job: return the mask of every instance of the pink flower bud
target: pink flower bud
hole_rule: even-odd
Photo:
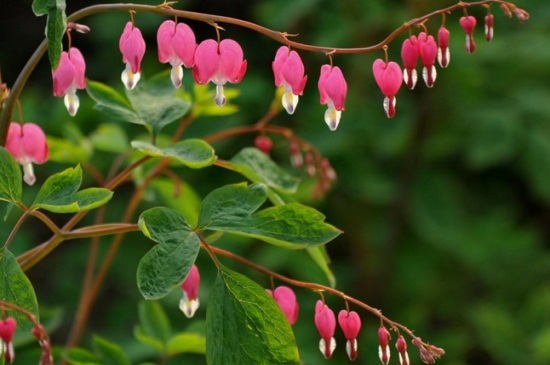
[[[87,26],[82,24],[71,22],[70,21],[67,25],[67,29],[72,29],[80,33],[81,33],[85,34],[90,32],[90,28]]]
[[[410,38],[406,39],[403,43],[401,51],[401,55],[404,67],[403,77],[404,81],[408,88],[412,90],[415,86],[417,81],[417,73],[416,69],[418,57],[418,41],[416,36],[411,36]]]
[[[484,17],[485,22],[484,30],[485,32],[485,37],[488,42],[492,40],[493,39],[494,31],[494,18],[493,14],[489,14]]]
[[[396,100],[395,96],[399,90],[403,81],[403,76],[401,68],[397,63],[393,62],[386,63],[383,59],[376,59],[373,65],[373,73],[376,81],[382,92],[385,96],[384,102],[383,104],[385,112],[388,118],[393,118],[395,115],[395,110]]]
[[[186,317],[191,318],[195,313],[199,306],[199,302],[198,293],[200,282],[200,275],[197,266],[193,265],[190,270],[187,276],[181,286],[183,291],[183,295],[181,301],[180,299],[179,307]]]
[[[446,68],[450,61],[450,47],[449,49],[450,34],[449,30],[445,27],[441,26],[438,32],[438,51],[437,58],[439,63],[442,68]]]
[[[18,123],[12,122],[9,128],[5,147],[14,157],[18,163],[22,165],[24,174],[24,181],[29,185],[33,185],[36,180],[32,163],[43,164],[48,160],[48,147],[45,135],[41,128],[37,125],[33,123],[27,123],[22,126]]]
[[[361,320],[358,314],[354,311],[340,310],[338,317],[338,321],[341,328],[347,340],[346,349],[348,356],[352,361],[356,360],[357,356],[357,341],[356,339],[361,328]]]
[[[468,53],[472,53],[475,51],[476,47],[475,41],[473,35],[474,29],[476,25],[476,18],[472,16],[462,16],[459,21],[461,26],[466,33],[466,37],[465,48]]]
[[[316,304],[315,311],[315,324],[318,330],[321,337],[319,348],[323,354],[326,359],[330,358],[336,346],[336,343],[333,337],[334,335],[336,325],[336,321],[334,313],[330,308],[319,299]]]
[[[297,320],[299,310],[299,306],[295,295],[292,289],[286,286],[278,286],[273,292],[270,290],[266,290],[274,299],[278,304],[284,314],[287,318],[291,326],[295,324]]]
[[[194,63],[194,54],[197,46],[194,33],[190,27],[184,23],[176,23],[171,20],[166,20],[160,26],[157,32],[158,55],[160,63],[168,63],[172,66],[171,77],[172,82],[175,87],[180,87],[182,83],[183,73],[183,69],[182,65],[188,68],[193,67]]]
[[[290,50],[287,46],[281,46],[276,53],[275,59],[272,64],[275,80],[275,85],[278,87],[284,87],[285,92],[282,99],[283,106],[288,114],[293,114],[298,102],[298,95],[302,95],[307,80],[307,76],[304,76],[304,65],[298,53]]]
[[[522,22],[529,20],[530,16],[530,14],[526,11],[522,9],[515,7],[513,10],[513,12],[516,16],[517,19]]]
[[[199,44],[195,52],[193,74],[195,81],[199,84],[205,84],[211,81],[217,85],[216,90],[216,103],[221,107],[226,103],[226,99],[223,93],[223,85],[228,82],[233,83],[239,83],[246,72],[247,66],[246,60],[243,61],[243,52],[241,46],[235,41],[231,39],[224,39],[219,43],[212,39],[208,39]]]
[[[135,87],[139,80],[141,75],[140,72],[141,62],[145,53],[146,45],[141,32],[130,20],[126,25],[119,41],[119,47],[123,57],[122,62],[126,63],[126,67],[121,76],[122,81],[127,89],[131,90]]]
[[[0,320],[0,356],[4,352],[5,359],[7,363],[12,363],[15,357],[13,344],[12,342],[13,336],[17,326],[15,319],[11,317],[9,317],[4,320]]]
[[[420,57],[422,61],[423,65],[423,78],[426,84],[429,88],[433,87],[437,76],[437,72],[435,66],[437,55],[437,45],[434,39],[431,35],[427,35],[425,32],[421,32],[418,37],[418,44]]]
[[[403,336],[401,334],[396,342],[396,347],[398,351],[399,355],[400,365],[408,365],[410,364],[409,357],[407,351],[407,345],[405,340]]]
[[[378,331],[379,345],[379,357],[382,363],[382,364],[387,365],[389,362],[390,358],[390,354],[389,343],[390,335],[387,329],[383,326],[381,326]]]
[[[327,105],[328,109],[325,113],[325,121],[332,131],[336,130],[340,121],[342,110],[343,112],[347,91],[347,85],[342,72],[339,67],[332,67],[326,64],[321,67],[320,77],[318,83],[318,87],[320,95],[320,101],[321,105]]]
[[[53,95],[59,97],[64,96],[64,103],[70,115],[75,116],[79,107],[79,100],[76,94],[77,89],[84,89],[86,86],[85,73],[86,65],[83,57],[80,51],[75,47],[71,47],[68,52],[62,52],[58,66],[55,70],[52,70],[53,86]]]
[[[289,146],[289,151],[291,162],[294,167],[294,168],[299,169],[303,167],[304,162],[302,152],[299,145],[296,141],[291,141],[290,145]]]
[[[264,153],[268,155],[269,155],[270,152],[272,147],[272,141],[270,137],[262,135],[256,137],[255,142],[254,142],[256,147]]]

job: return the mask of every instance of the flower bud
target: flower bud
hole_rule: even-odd
[[[336,343],[334,339],[334,334],[336,325],[336,321],[334,313],[330,308],[319,299],[316,304],[315,311],[315,324],[318,330],[321,337],[319,348],[322,353],[326,359],[330,358],[336,346]]]
[[[379,357],[382,363],[382,364],[386,365],[389,363],[390,357],[389,341],[390,337],[389,331],[383,326],[381,326],[378,331],[379,345]]]
[[[343,332],[347,340],[346,349],[348,356],[352,361],[356,360],[357,356],[357,341],[356,339],[361,328],[361,320],[358,314],[354,311],[340,310],[338,317],[338,321]]]
[[[449,30],[445,26],[441,26],[438,32],[438,52],[437,56],[439,64],[442,68],[446,68],[450,61],[450,50],[449,46],[450,34]]]
[[[191,318],[199,307],[199,302],[198,293],[200,282],[200,275],[197,266],[193,265],[190,270],[187,276],[181,286],[183,293],[182,299],[180,300],[179,307],[186,317]]]
[[[284,314],[287,318],[291,326],[295,324],[297,320],[299,310],[299,306],[295,295],[292,289],[286,286],[278,286],[273,292],[270,290],[266,290],[274,299],[278,304]]]
[[[399,355],[399,357],[400,365],[408,365],[410,364],[409,357],[407,351],[407,345],[405,340],[403,336],[401,335],[400,335],[396,343],[396,347],[398,351]]]
[[[485,20],[485,24],[484,28],[485,32],[485,37],[488,42],[492,40],[493,39],[494,31],[494,18],[493,14],[489,14],[483,19]]]
[[[466,33],[466,37],[465,48],[468,53],[472,53],[476,50],[476,46],[473,34],[476,23],[476,18],[472,16],[464,16],[460,18],[460,24]]]

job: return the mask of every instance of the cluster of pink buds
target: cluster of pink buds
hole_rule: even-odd
[[[181,286],[183,291],[183,295],[179,303],[179,307],[186,317],[190,318],[193,317],[196,311],[199,307],[199,303],[198,292],[200,284],[200,275],[197,266],[193,265],[190,270],[187,276]]]
[[[84,89],[86,86],[85,73],[86,65],[83,57],[80,51],[76,47],[72,47],[67,51],[62,51],[58,67],[54,70],[52,70],[53,84],[53,94],[58,97],[64,96],[64,103],[70,115],[75,116],[79,107],[79,100],[76,94],[77,89]]]
[[[17,327],[16,319],[9,317],[4,320],[0,320],[0,356],[4,356],[6,362],[11,364],[14,360],[15,356],[14,349],[12,341],[13,336]]]
[[[5,148],[11,153],[18,163],[22,165],[24,175],[23,180],[29,185],[33,185],[36,180],[34,173],[33,164],[44,164],[48,159],[49,151],[45,135],[41,128],[37,125],[33,123],[27,123],[22,126],[18,123],[12,122],[9,127],[7,137]]]
[[[299,311],[299,306],[297,301],[296,296],[292,289],[286,286],[279,286],[273,290],[265,289],[268,293],[277,303],[288,320],[291,326],[295,324],[297,320]]]
[[[426,85],[430,88],[434,85],[437,74],[435,67],[435,63],[439,53],[441,53],[440,60],[440,64],[448,65],[449,58],[448,47],[448,34],[443,27],[439,32],[441,43],[439,49],[433,37],[422,31],[417,37],[413,35],[404,41],[401,50],[401,55],[404,67],[403,80],[409,89],[414,89],[417,81],[417,76],[416,67],[419,56],[423,65],[422,75]]]

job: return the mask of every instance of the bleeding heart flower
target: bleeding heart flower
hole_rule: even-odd
[[[484,17],[485,23],[484,29],[485,31],[485,37],[488,42],[492,40],[493,39],[494,31],[494,18],[493,14],[489,14]]]
[[[231,39],[224,39],[219,43],[212,39],[208,39],[199,44],[195,52],[193,74],[196,82],[201,85],[212,81],[216,86],[216,95],[215,102],[221,107],[227,102],[223,92],[223,85],[228,82],[233,83],[238,83],[242,80],[247,68],[247,63],[245,59],[243,62],[243,52],[241,46],[235,41]]]
[[[41,128],[37,125],[33,123],[27,123],[22,126],[18,123],[12,122],[9,128],[5,147],[14,157],[18,163],[22,165],[24,174],[24,181],[29,185],[33,185],[36,180],[32,163],[43,164],[48,160],[48,147],[45,135]]]
[[[398,351],[399,355],[400,365],[408,365],[410,364],[409,357],[407,351],[407,345],[405,340],[403,336],[401,334],[396,342],[396,347]]]
[[[439,63],[442,68],[446,68],[449,64],[450,60],[450,51],[449,47],[450,33],[448,29],[444,26],[441,26],[438,32],[438,49],[437,58]]]
[[[146,45],[141,32],[130,20],[126,25],[121,36],[119,43],[119,47],[123,57],[123,62],[126,63],[126,67],[121,76],[122,81],[127,89],[131,90],[135,87],[139,80],[141,75],[140,72],[141,62],[145,53]]]
[[[9,317],[4,320],[0,320],[0,356],[3,354],[5,357],[6,362],[11,364],[14,360],[15,357],[13,344],[12,342],[13,336],[17,326],[15,319],[11,317]]]
[[[76,94],[77,89],[85,89],[86,85],[85,74],[86,65],[83,57],[80,51],[76,47],[71,47],[68,52],[64,51],[61,53],[59,65],[55,70],[52,70],[53,86],[53,95],[59,97],[64,96],[64,103],[70,115],[75,116],[79,107],[79,100]]]
[[[318,330],[321,337],[319,348],[323,354],[326,359],[330,358],[336,346],[336,343],[334,339],[334,334],[336,325],[336,321],[334,313],[329,307],[320,300],[318,300],[316,304],[315,311],[315,324]]]
[[[459,21],[461,26],[466,33],[466,37],[465,48],[468,53],[472,53],[476,50],[476,45],[473,34],[476,23],[476,18],[472,16],[462,16]]]
[[[197,46],[194,33],[190,27],[184,23],[176,23],[171,20],[167,20],[160,25],[157,34],[158,54],[160,63],[170,63],[172,67],[171,76],[172,83],[176,87],[180,87],[182,83],[183,73],[183,69],[182,65],[189,69],[194,66],[194,54]]]
[[[299,99],[298,95],[302,95],[307,80],[307,76],[304,76],[304,65],[298,53],[290,50],[287,46],[283,46],[278,49],[275,59],[272,64],[275,80],[275,85],[278,87],[284,87],[285,92],[282,99],[283,106],[288,114],[293,114],[297,105]]]
[[[379,345],[379,356],[382,363],[382,364],[387,365],[389,362],[390,358],[390,354],[389,343],[390,335],[387,329],[383,326],[381,326],[378,331]]]
[[[336,130],[340,121],[341,113],[344,109],[344,105],[347,92],[347,85],[342,72],[338,66],[333,67],[327,64],[326,64],[321,67],[320,77],[318,83],[318,87],[320,95],[320,104],[329,106],[324,117],[326,123],[332,131]]]
[[[197,266],[193,265],[190,270],[187,276],[181,286],[183,291],[183,295],[181,301],[180,299],[179,307],[186,317],[190,318],[193,317],[196,311],[199,307],[199,302],[198,293],[200,282],[200,275]]]
[[[347,340],[346,349],[348,356],[352,361],[356,360],[357,356],[357,341],[356,339],[361,328],[361,320],[358,314],[354,311],[340,310],[338,317],[338,321],[343,332]]]
[[[422,74],[426,85],[430,88],[434,85],[437,76],[437,72],[435,66],[437,55],[437,46],[433,36],[429,35],[428,36],[425,32],[421,32],[418,37],[419,54],[423,64],[423,70]]]
[[[278,286],[274,291],[266,290],[274,299],[278,304],[281,309],[287,318],[291,326],[295,324],[297,320],[299,310],[299,306],[295,295],[292,289],[286,286]]]
[[[416,69],[418,57],[418,42],[417,37],[414,35],[404,41],[402,47],[401,51],[401,55],[404,67],[403,77],[404,81],[408,88],[412,90],[415,86],[417,81],[417,73]]]
[[[376,81],[382,92],[385,96],[384,102],[383,104],[385,112],[388,118],[393,118],[395,115],[396,95],[403,81],[403,76],[401,68],[397,63],[393,62],[386,63],[383,59],[376,59],[373,65],[373,73]]]

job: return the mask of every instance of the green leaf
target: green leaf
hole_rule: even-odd
[[[48,40],[48,56],[52,69],[56,69],[58,66],[63,48],[62,41],[67,25],[65,10],[65,1],[58,1],[55,2],[59,5],[55,9],[51,9],[48,14],[46,32],[46,36]]]
[[[92,340],[92,344],[96,353],[98,353],[102,360],[103,365],[130,365],[130,361],[121,346],[104,338],[95,335]]]
[[[325,246],[315,246],[313,247],[308,247],[307,250],[308,253],[313,260],[325,274],[328,280],[331,287],[336,287],[336,279],[334,275],[329,266],[330,262],[330,258],[327,253]]]
[[[296,203],[272,207],[253,213],[267,200],[267,191],[264,184],[253,184],[249,186],[245,184],[237,184],[223,187],[211,192],[204,200],[201,206],[198,228],[227,232],[256,238],[269,243],[289,248],[296,249],[325,244],[338,236],[341,232],[336,228],[324,222],[325,217],[315,209]]]
[[[241,365],[278,364],[300,364],[299,353],[292,330],[288,321],[276,303],[263,288],[245,276],[222,267],[214,284],[208,304],[206,318],[206,350],[207,364]]]
[[[69,141],[65,139],[47,136],[47,141],[49,149],[49,160],[55,162],[75,164],[83,162],[88,160],[92,152],[88,150],[82,145],[76,145]]]
[[[197,118],[200,116],[224,116],[236,113],[239,109],[236,105],[232,103],[232,100],[239,96],[240,92],[238,89],[224,87],[224,94],[226,98],[226,103],[223,107],[219,107],[215,102],[215,91],[208,85],[200,85],[195,83],[193,89],[194,94],[193,97],[193,106],[192,110],[193,118]]]
[[[70,168],[49,177],[40,189],[31,209],[45,209],[57,213],[73,213],[93,209],[104,204],[110,200],[113,193],[107,189],[101,188],[90,188],[79,191],[82,180],[82,171],[79,165],[74,168]]]
[[[183,353],[206,354],[206,340],[204,336],[200,334],[196,333],[181,333],[174,336],[169,340],[168,345],[168,354],[173,355]]]
[[[191,168],[197,169],[212,165],[216,160],[216,156],[213,148],[206,142],[200,139],[188,139],[176,143],[161,149],[148,143],[141,141],[132,141],[131,143],[132,147],[139,150],[146,155],[154,157],[164,157],[169,158]]]
[[[164,353],[165,349],[165,344],[161,341],[156,338],[153,337],[146,334],[142,326],[136,326],[134,329],[134,336],[139,342],[143,344],[151,347],[157,350],[160,354]]]
[[[169,340],[171,333],[170,323],[167,316],[162,307],[157,301],[141,301],[138,306],[138,310],[140,322],[144,334],[159,340],[163,343],[165,343]]]
[[[79,348],[70,348],[65,351],[63,355],[64,359],[68,361],[69,364],[74,365],[102,365],[101,359],[96,355],[89,351],[85,349]]]
[[[0,146],[0,200],[11,202],[18,202],[21,200],[22,192],[22,176],[20,167],[13,156],[4,148]]]
[[[144,124],[125,97],[109,86],[102,83],[90,80],[87,80],[86,90],[88,94],[96,103],[94,109],[98,110],[115,119],[131,123]]]
[[[157,207],[143,212],[138,220],[139,227],[144,234],[157,243],[141,260],[138,266],[137,276],[138,287],[145,299],[158,299],[165,296],[176,286],[182,283],[196,259],[200,248],[200,240],[182,216],[176,211],[169,208]]]
[[[38,319],[38,305],[35,293],[31,283],[19,266],[16,259],[10,251],[4,249],[0,249],[0,299],[18,306],[30,312]],[[18,325],[18,329],[25,331],[30,331],[33,327],[32,322],[24,315],[16,311],[7,310],[7,315],[15,318]]]
[[[256,148],[249,147],[242,150],[229,161],[229,163],[223,166],[241,174],[253,182],[260,182],[264,183],[271,188],[288,193],[295,193],[299,184],[299,179],[292,176],[282,169],[268,156]]]
[[[115,124],[101,124],[90,136],[91,142],[96,149],[103,151],[114,153],[121,153],[125,151],[128,147],[129,143],[125,132],[119,125]]]
[[[196,226],[198,219],[198,215],[201,202],[199,197],[195,190],[190,185],[183,181],[177,182],[171,179],[159,177],[153,180],[150,185],[158,194],[164,203],[165,205],[178,211],[191,226]]]

